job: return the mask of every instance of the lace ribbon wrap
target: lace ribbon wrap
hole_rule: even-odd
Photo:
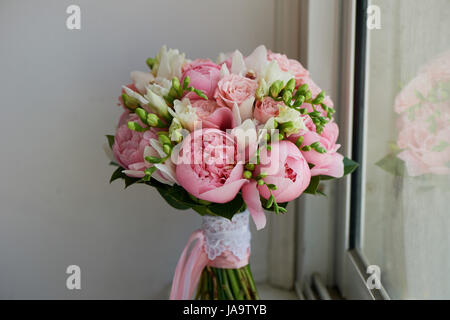
[[[203,268],[209,265],[218,268],[236,269],[247,265],[249,259],[251,234],[249,228],[249,212],[247,211],[234,215],[231,221],[225,218],[212,216],[204,216],[201,229],[194,232],[191,236],[179,259],[174,275],[170,297],[171,300],[185,300],[191,298],[199,280]]]
[[[244,211],[244,212],[234,215],[231,221],[222,217],[206,216],[203,217],[202,229],[205,237],[205,244],[204,249],[208,256],[209,260],[214,260],[226,251],[229,251],[240,260],[244,260],[250,247],[251,234],[249,228],[249,215],[248,211]]]

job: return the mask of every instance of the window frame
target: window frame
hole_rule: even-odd
[[[339,195],[342,200],[338,202],[338,220],[345,222],[337,227],[337,241],[340,245],[336,252],[337,268],[339,272],[336,281],[344,297],[351,299],[365,299],[384,300],[390,298],[383,286],[379,289],[371,289],[365,284],[370,275],[366,272],[369,262],[360,249],[360,245],[364,228],[363,204],[365,191],[364,184],[365,169],[364,154],[367,117],[365,110],[367,103],[367,62],[369,58],[368,46],[370,42],[370,33],[366,27],[368,0],[363,0],[353,1],[343,1],[342,11],[342,32],[343,36],[342,55],[342,67],[341,106],[339,123],[341,130],[349,147],[345,151],[345,155],[360,163],[360,167],[350,176],[342,180],[339,188],[343,192]]]

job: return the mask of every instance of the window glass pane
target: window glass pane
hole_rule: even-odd
[[[450,42],[450,0],[425,1],[421,0],[374,0],[369,3],[378,7],[368,13],[370,18],[380,8],[380,20],[372,19],[372,27],[380,22],[380,29],[375,28],[369,31],[368,42],[368,65],[367,100],[365,128],[363,188],[361,249],[370,264],[378,265],[381,270],[381,280],[390,296],[397,299],[450,299],[450,183]]]

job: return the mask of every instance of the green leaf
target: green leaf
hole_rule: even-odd
[[[106,135],[108,142],[109,147],[112,149],[114,142],[115,136],[113,135]]]
[[[389,154],[380,160],[376,163],[375,164],[384,170],[396,176],[404,176],[405,174],[405,165],[403,161],[397,157],[398,151],[397,153],[393,153]]]
[[[156,187],[158,191],[168,204],[177,209],[181,210],[185,210],[190,208],[196,205],[190,198],[187,192],[183,188],[176,185],[171,186],[163,185],[165,186]]]
[[[124,170],[123,168],[119,166],[113,173],[111,176],[110,180],[109,182],[111,183],[116,180],[120,178],[124,178],[125,176],[122,171]]]
[[[237,194],[235,198],[231,201],[227,203],[215,203],[208,206],[208,209],[214,214],[231,220],[234,215],[235,214],[239,212],[244,206],[244,202],[241,195]]]
[[[127,176],[124,174],[125,189],[132,185],[136,183],[141,182],[142,179],[138,178],[134,178]]]
[[[344,166],[344,176],[350,174],[354,171],[356,170],[359,165],[358,163],[346,157],[345,156],[343,160]]]
[[[433,150],[431,151],[437,152],[441,152],[445,150],[449,145],[450,147],[450,144],[446,141],[441,141],[431,149]]]
[[[311,180],[309,185],[307,188],[304,192],[305,193],[312,194],[316,194],[316,192],[320,182],[320,176],[314,176],[310,178],[312,179]]]

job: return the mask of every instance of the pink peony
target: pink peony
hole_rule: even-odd
[[[223,77],[218,83],[217,88],[214,94],[214,97],[219,105],[232,109],[235,102],[238,107],[246,100],[255,96],[257,85],[257,81],[235,74],[231,74]]]
[[[431,89],[432,85],[431,80],[427,73],[420,73],[405,86],[396,97],[394,107],[395,112],[400,113],[404,112],[409,108],[419,103],[420,101],[418,94],[419,93],[426,96]]]
[[[190,80],[190,85],[195,88],[204,92],[210,100],[213,96],[218,82],[220,78],[220,66],[216,64],[209,60],[197,59],[183,67],[183,72],[181,82],[182,84],[185,78],[185,77],[189,76]],[[186,95],[190,100],[196,99],[200,99],[196,93],[190,92]]]
[[[276,61],[278,65],[281,70],[286,72],[289,71],[290,67],[290,62],[287,56],[283,54],[273,52],[269,50],[267,52],[267,57],[268,61]]]
[[[281,70],[287,72],[291,72],[295,78],[297,86],[301,84],[303,79],[309,77],[309,71],[303,67],[299,61],[293,59],[289,59],[285,54],[274,53],[269,50],[266,58],[270,61],[276,61]]]
[[[310,77],[309,76],[309,71],[302,66],[301,63],[296,60],[290,59],[289,60],[289,69],[294,75],[295,80],[296,82],[296,86],[299,86],[300,82],[301,84],[302,79]]]
[[[270,97],[266,97],[262,100],[263,101],[259,100],[256,102],[253,114],[254,118],[260,122],[261,123],[265,123],[272,117],[276,117],[279,113],[279,109],[278,105],[284,103],[282,102],[276,101],[274,100]]]
[[[214,128],[219,129],[224,131],[228,129],[232,128],[233,120],[233,116],[232,112],[229,108],[225,107],[221,107],[213,100],[208,100],[199,99],[191,101],[192,107],[195,109],[197,116],[201,119],[203,128]]]
[[[277,202],[282,203],[290,201],[298,197],[306,189],[310,182],[311,173],[307,162],[296,145],[289,141],[280,141],[280,143],[271,143],[271,151],[267,152],[261,152],[261,165],[256,166],[255,173],[258,174],[264,172],[268,174],[264,181],[268,184],[273,184],[278,188],[272,192]],[[258,186],[259,192],[263,198],[268,199],[270,195],[269,189],[265,186]]]
[[[297,135],[293,135],[288,138],[292,141],[295,142],[301,134],[304,137],[303,146],[313,144],[311,143],[320,142],[320,144],[326,151],[326,153],[320,153],[313,149],[309,151],[302,151],[302,153],[307,162],[314,165],[311,171],[312,176],[321,175],[325,175],[335,177],[342,177],[344,172],[343,160],[343,156],[336,151],[340,148],[340,145],[336,143],[338,137],[339,131],[337,124],[333,122],[330,122],[325,125],[321,134],[308,130]]]
[[[236,161],[237,158],[236,145],[233,137],[222,131],[210,128],[194,131],[184,139],[179,155],[176,168],[176,174],[179,184],[194,196],[200,199],[218,203],[225,203],[233,200],[243,185],[247,180],[243,178],[243,164]]]
[[[450,161],[450,128],[447,124],[449,117],[448,109],[450,110],[448,103],[443,103],[439,104],[425,104],[417,110],[415,112],[413,119],[409,119],[407,112],[400,118],[398,124],[400,124],[399,133],[397,141],[397,145],[403,150],[396,156],[406,162],[405,163],[409,176],[416,176],[429,173],[436,174],[450,174],[450,168],[447,166]],[[432,126],[432,122],[426,120],[432,118],[434,113],[439,113],[442,117],[435,118]]]
[[[145,169],[152,166],[144,160],[144,152],[147,146],[152,149],[149,140],[152,139],[158,139],[156,133],[150,130],[143,133],[130,130],[127,125],[128,121],[138,121],[142,127],[143,125],[136,114],[129,114],[126,110],[122,115],[119,122],[118,128],[115,135],[115,139],[113,147],[113,151],[115,158],[122,167],[126,170],[126,174],[133,177],[143,177]]]
[[[255,167],[255,174],[260,174],[263,172],[268,175],[263,180],[268,184],[274,184],[278,189],[271,191],[278,203],[282,203],[290,201],[296,198],[306,189],[310,182],[311,174],[308,164],[297,147],[289,141],[284,140],[278,143],[272,143],[270,152],[266,148],[262,148],[260,154],[260,164]],[[267,186],[258,186],[256,181],[251,181],[242,187],[242,196],[255,223],[258,230],[264,228],[266,223],[266,219],[260,199],[260,195],[267,200],[270,196],[270,192]]]

